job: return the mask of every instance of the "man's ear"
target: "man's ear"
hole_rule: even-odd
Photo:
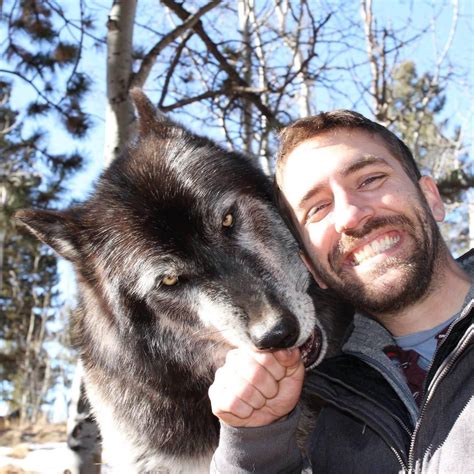
[[[437,222],[442,222],[444,219],[446,214],[444,204],[442,200],[437,186],[435,182],[430,176],[424,176],[419,179],[419,183],[422,191],[431,210],[433,216]]]
[[[299,250],[299,255],[304,264],[315,280],[320,288],[325,289],[329,288],[328,287],[324,281],[318,276],[314,270],[314,268],[311,261],[306,255],[303,251]]]

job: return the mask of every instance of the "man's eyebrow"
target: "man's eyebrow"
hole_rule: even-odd
[[[300,209],[304,207],[307,201],[308,201],[316,194],[325,187],[323,184],[319,184],[309,189],[301,199],[298,205]]]
[[[381,164],[390,167],[390,165],[384,158],[373,155],[363,155],[358,159],[350,164],[346,167],[342,169],[339,173],[342,177],[346,177],[355,172],[367,166],[377,164]],[[318,184],[313,187],[309,189],[301,199],[298,205],[299,208],[303,208],[307,201],[308,201],[316,194],[322,190],[326,186],[323,184]]]
[[[346,177],[351,174],[367,166],[375,164],[382,164],[388,166],[390,166],[388,162],[384,158],[373,155],[364,155],[357,160],[349,164],[347,167],[343,168],[340,174],[342,177]]]

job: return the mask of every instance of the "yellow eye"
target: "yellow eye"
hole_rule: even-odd
[[[234,220],[233,215],[229,213],[230,214],[225,215],[225,216],[222,222],[222,226],[225,227],[232,227]]]
[[[172,286],[177,284],[178,282],[178,277],[173,275],[166,275],[166,276],[162,278],[161,282],[165,285],[168,286]]]

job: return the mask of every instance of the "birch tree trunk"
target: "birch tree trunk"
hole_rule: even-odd
[[[299,79],[301,83],[296,100],[298,104],[299,112],[299,117],[306,117],[312,114],[313,109],[311,83],[303,66],[304,62],[304,58],[301,50],[300,37],[297,31],[294,35],[287,35],[287,17],[291,14],[289,10],[289,0],[281,1],[275,0],[274,8],[278,19],[280,34],[282,40],[293,54],[293,70],[298,71],[296,75]],[[299,13],[298,24],[302,24],[304,12],[302,8]]]
[[[252,50],[255,50],[256,60],[256,66],[257,76],[256,81],[258,90],[266,91],[268,87],[266,73],[266,60],[260,30],[260,26],[255,13],[255,5],[254,0],[248,0],[248,26],[249,22],[254,33],[254,37]],[[266,116],[262,114],[258,114],[257,120],[260,121],[260,132],[257,138],[258,142],[257,145],[259,165],[263,172],[270,176],[271,172],[270,162],[271,158],[269,148],[268,137],[270,129],[268,121]],[[266,94],[262,94],[261,98],[263,105],[268,106]]]
[[[250,10],[250,6],[248,0],[238,0],[238,7],[239,27],[242,37],[243,49],[244,79],[247,84],[252,84],[252,39],[249,22]],[[247,99],[243,97],[242,122],[242,131],[244,147],[244,151],[251,156],[253,152],[252,146],[253,142],[252,111],[252,103]]]
[[[116,0],[112,5],[107,24],[107,63],[106,67],[107,95],[105,129],[104,159],[106,166],[119,155],[123,146],[128,140],[133,132],[132,126],[134,119],[134,112],[128,93],[132,79],[133,42],[133,33],[137,1],[133,0],[120,1]]]

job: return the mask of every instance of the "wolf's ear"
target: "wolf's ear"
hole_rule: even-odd
[[[68,212],[27,209],[16,211],[14,218],[17,223],[24,227],[41,241],[48,245],[60,255],[70,261],[77,261],[79,258],[79,253],[77,249],[75,236],[77,235],[77,231],[73,218],[66,213]]]
[[[140,136],[145,136],[152,132],[156,134],[157,133],[166,137],[173,125],[168,120],[165,115],[156,110],[154,106],[142,89],[135,87],[130,90],[130,96],[135,106],[138,116],[138,130]]]

